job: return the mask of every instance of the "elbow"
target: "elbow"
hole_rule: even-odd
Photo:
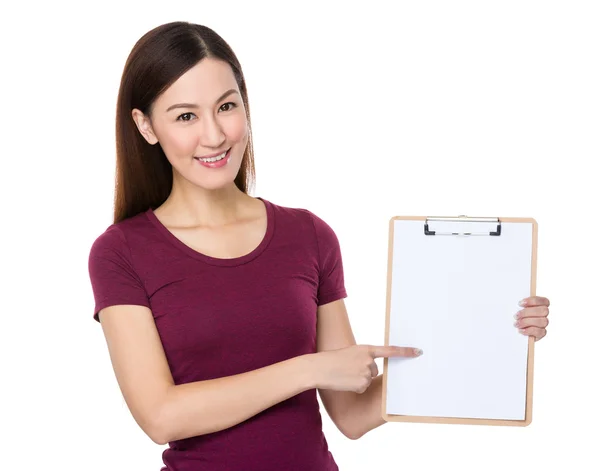
[[[172,433],[170,427],[170,421],[168,420],[163,407],[158,412],[154,414],[152,418],[147,421],[147,425],[144,430],[151,440],[158,445],[165,445],[172,441]]]
[[[153,442],[159,445],[166,445],[170,441],[167,437],[166,433],[162,430],[158,428],[154,428],[156,429],[148,430],[147,434]]]
[[[352,440],[357,440],[362,437],[362,434],[353,432],[347,432],[343,434],[349,439]]]
[[[347,438],[351,440],[356,440],[362,437],[363,434],[359,433],[355,428],[347,426],[347,425],[336,424],[341,433]]]
[[[146,421],[143,425],[139,424],[148,437],[155,443],[159,445],[166,445],[169,441],[166,424],[161,420],[155,418]]]
[[[169,443],[169,440],[164,439],[159,437],[157,438],[152,438],[151,436],[152,441],[158,445],[165,445]]]
[[[168,444],[171,440],[169,435],[168,430],[164,423],[160,422],[156,422],[151,426],[146,427],[146,433],[153,442],[159,445],[164,445]]]

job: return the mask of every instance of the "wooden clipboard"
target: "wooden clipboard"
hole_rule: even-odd
[[[532,420],[534,337],[526,337],[514,327],[514,314],[522,308],[517,305],[521,298],[536,295],[538,223],[532,218],[497,218],[398,216],[390,218],[386,312],[385,344],[423,348],[423,355],[415,358],[384,358],[382,416],[385,421],[404,422],[514,426],[528,426]],[[485,304],[469,305],[464,292],[459,289],[452,290],[446,285],[460,286],[461,277],[479,287],[472,297],[478,296],[480,291],[486,291],[489,311]],[[462,329],[455,328],[456,339],[466,347],[462,349],[446,340],[439,324],[434,322],[437,315],[444,324],[452,316],[451,312],[461,319]],[[512,385],[510,390],[484,389],[493,385],[480,379],[491,374],[486,364],[495,364],[497,372],[493,379],[508,378],[502,388]],[[482,347],[481,339],[486,338],[487,345],[500,340],[495,337],[503,337],[507,360],[491,348]],[[482,361],[471,369],[455,375],[448,373],[449,368],[462,369],[470,361]],[[494,332],[477,332],[478,322],[487,322],[491,326],[498,326]],[[414,298],[422,287],[430,283],[429,291],[421,290],[420,297],[426,296],[419,305]],[[480,352],[464,353],[470,341]],[[474,268],[483,267],[478,281],[473,275]],[[468,315],[475,316],[475,326],[466,322]],[[446,304],[454,304],[454,311],[444,311]],[[512,405],[497,406],[511,397]],[[486,354],[495,359],[485,364]],[[416,318],[422,327],[412,327]],[[446,351],[441,346],[444,341],[448,342]],[[471,385],[469,390],[461,389],[467,383]],[[442,292],[446,294],[439,299],[435,296]],[[425,322],[428,315],[433,316],[429,323]],[[469,399],[474,390],[480,393]],[[486,282],[486,277],[499,283]]]

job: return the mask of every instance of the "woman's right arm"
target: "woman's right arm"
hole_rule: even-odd
[[[136,305],[115,305],[103,309],[99,315],[114,371],[123,396],[136,422],[155,443],[159,444],[223,430],[242,422],[264,410],[295,395],[316,387],[314,370],[310,354],[300,356],[245,373],[215,379],[175,385],[164,352],[151,311],[148,307]]]

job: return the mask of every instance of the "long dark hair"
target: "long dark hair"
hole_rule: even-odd
[[[208,57],[223,60],[231,66],[245,106],[248,124],[248,144],[244,153],[240,169],[235,179],[235,185],[246,194],[254,183],[255,173],[249,106],[246,86],[240,63],[230,46],[215,32],[208,27],[187,22],[172,22],[154,28],[141,37],[134,46],[126,62],[122,76],[118,95],[116,115],[116,162],[114,216],[114,224],[151,208],[155,209],[166,200],[172,189],[172,168],[159,143],[151,146],[139,132],[131,114],[135,107],[148,116],[156,98],[183,74],[203,59]]]

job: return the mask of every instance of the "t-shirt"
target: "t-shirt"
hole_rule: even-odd
[[[259,197],[266,207],[267,219],[266,235],[254,250],[243,256],[231,259],[214,258],[198,252],[182,242],[161,223],[151,209],[109,226],[93,243],[89,257],[89,272],[95,300],[94,319],[98,322],[98,312],[107,306],[123,304],[143,305],[150,308],[176,385],[234,375],[260,368],[301,355],[316,352],[317,306],[346,297],[342,261],[338,239],[330,226],[309,210],[280,206]],[[338,471],[324,435],[316,389],[310,389],[277,404],[234,426],[223,430],[171,442],[162,455],[165,466],[160,471]]]

